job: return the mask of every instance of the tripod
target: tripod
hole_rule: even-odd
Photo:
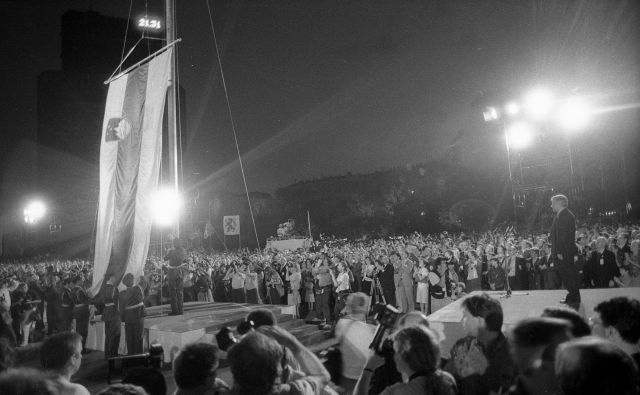
[[[382,300],[383,303],[386,304],[386,300],[383,293],[381,284],[379,279],[374,274],[370,290],[370,296],[367,308],[367,312],[371,311],[372,302],[375,297],[378,300]]]

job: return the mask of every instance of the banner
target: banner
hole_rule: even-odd
[[[238,214],[234,216],[224,216],[223,223],[224,235],[240,235],[240,218]]]
[[[136,278],[142,274],[147,255],[152,221],[150,202],[153,193],[157,190],[162,151],[162,121],[173,49],[170,48],[149,62],[114,80],[109,85],[102,131],[100,154],[100,186],[93,275],[92,296],[98,292],[107,273],[115,273],[119,281],[125,273],[132,273]]]

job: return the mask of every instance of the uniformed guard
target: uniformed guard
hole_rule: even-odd
[[[185,249],[183,248],[179,238],[175,238],[173,241],[174,249],[170,250],[165,260],[169,261],[167,276],[167,280],[171,305],[171,311],[170,315],[183,315],[183,300],[184,296],[183,291],[184,268],[187,257]]]
[[[86,341],[89,327],[90,309],[89,307],[90,303],[90,299],[87,294],[84,285],[84,279],[79,276],[74,279],[73,297],[74,299],[74,306],[73,315],[76,321],[76,332],[82,336],[82,352],[86,354]]]
[[[63,280],[63,286],[61,294],[61,321],[60,326],[61,331],[70,331],[72,330],[74,315],[73,313],[74,309],[74,302],[72,290],[71,291],[72,280],[69,276]]]
[[[144,290],[141,284],[134,285],[134,275],[128,272],[121,281],[128,288],[120,294],[120,316],[125,324],[125,337],[128,355],[142,354],[143,350],[143,340],[144,318],[145,311],[144,304]]]
[[[104,305],[102,313],[102,320],[105,324],[105,359],[118,356],[118,352],[121,334],[121,322],[118,309],[119,297],[119,293],[116,285],[116,279],[115,274],[109,273],[104,277],[106,279],[96,300],[101,301]]]

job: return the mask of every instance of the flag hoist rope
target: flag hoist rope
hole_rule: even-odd
[[[237,137],[234,119],[232,113],[227,87],[220,56],[211,10],[209,0],[206,1],[213,38],[216,54],[221,76],[227,106],[229,115],[239,162],[246,195],[257,245],[260,249],[260,244],[257,232],[256,226],[249,194],[242,160]]]

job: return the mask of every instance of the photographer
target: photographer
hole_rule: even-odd
[[[437,335],[429,328],[422,326],[410,326],[400,330],[393,335],[393,342],[394,360],[401,375],[402,381],[384,389],[381,394],[385,395],[398,394],[417,394],[452,395],[456,394],[456,382],[450,374],[439,369],[440,351]],[[354,391],[354,395],[365,395],[374,370],[382,365],[383,359],[373,352],[367,362]]]
[[[238,268],[235,262],[231,264],[231,265],[225,276],[225,280],[231,280],[231,296],[232,302],[237,303],[246,303],[245,286],[245,282],[246,276],[243,270]]]
[[[332,270],[329,271],[336,291],[336,300],[334,308],[334,316],[337,320],[345,306],[347,297],[350,293],[350,279],[344,262],[338,262],[337,265],[338,275],[337,280]]]

